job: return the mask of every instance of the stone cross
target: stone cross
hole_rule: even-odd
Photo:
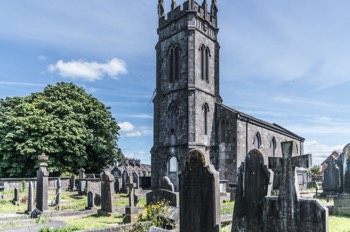
[[[61,211],[61,180],[59,177],[56,182],[56,191],[55,204],[58,208],[59,211]]]
[[[38,156],[38,159],[40,163],[39,166],[39,171],[38,169],[37,174],[36,203],[36,208],[41,211],[43,212],[48,210],[48,181],[49,173],[47,170],[47,164],[48,156],[47,156],[43,153],[43,154]]]
[[[299,194],[299,187],[296,176],[296,169],[299,167],[310,168],[311,159],[310,155],[296,156],[295,146],[295,142],[282,142],[282,158],[272,158],[279,159],[277,163],[281,164],[279,194],[278,198],[274,197],[265,197],[264,208],[264,231],[278,232],[301,231],[327,231],[328,209],[321,204],[318,200],[310,199],[300,199]]]
[[[114,198],[115,191],[114,190],[114,177],[110,172],[108,169],[104,170],[102,175],[101,178],[101,208],[98,212],[99,215],[111,216],[115,213]]]
[[[135,187],[136,189],[136,183],[134,183],[134,180],[133,175],[129,175],[128,178],[127,186],[129,191],[129,207],[135,207],[134,190]]]
[[[136,206],[135,208],[134,188],[136,187],[136,183],[134,183],[133,179],[133,175],[131,174],[132,175],[128,175],[126,187],[128,188],[129,192],[129,207],[126,207],[125,210],[126,213],[125,213],[123,222],[126,223],[134,223],[136,220],[136,216],[138,212],[138,208]]]
[[[180,175],[180,231],[199,232],[218,232],[221,230],[220,207],[219,178],[219,174],[209,162],[209,154],[205,154],[199,150],[191,150],[186,158],[186,164]]]
[[[33,210],[34,197],[33,192],[33,186],[32,182],[29,182],[28,185],[28,192],[27,207],[26,213],[28,214],[32,214],[31,213]]]

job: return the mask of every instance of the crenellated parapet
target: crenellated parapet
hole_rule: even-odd
[[[186,20],[190,24],[192,19],[194,15],[200,22],[196,23],[195,26],[198,24],[203,24],[203,30],[210,27],[214,30],[218,29],[217,28],[217,15],[218,9],[216,0],[212,0],[210,10],[208,9],[208,5],[206,0],[204,0],[201,5],[192,0],[185,1],[183,4],[177,5],[175,0],[172,0],[171,4],[171,8],[170,12],[164,13],[164,0],[158,0],[158,9],[159,23],[158,30],[160,31],[171,24],[171,27],[176,24],[184,24],[179,21],[185,17],[190,15]]]

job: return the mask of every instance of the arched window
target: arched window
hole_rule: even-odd
[[[254,138],[253,144],[255,149],[260,149],[261,147],[261,137],[259,132],[257,132]]]
[[[176,104],[172,103],[174,104],[171,104],[169,108],[170,122],[170,129],[172,133],[174,133],[176,128],[176,124],[177,116],[176,118],[177,113],[177,109]]]
[[[207,103],[205,103],[202,108],[204,116],[204,134],[207,135],[208,133],[208,117],[209,107]]]
[[[173,82],[178,79],[179,75],[179,68],[180,70],[179,63],[180,65],[179,59],[180,55],[179,53],[179,49],[177,45],[174,45],[170,50],[169,59],[170,57],[169,68],[170,66],[169,74],[169,78],[170,82]]]
[[[210,51],[208,47],[205,47],[205,45],[202,45],[200,49],[201,55],[201,79],[206,81],[209,82],[209,65]]]
[[[220,122],[219,127],[219,141],[220,143],[225,142],[226,124],[226,122],[223,118]]]
[[[275,137],[273,137],[270,143],[270,155],[271,157],[275,157],[275,156],[277,145]]]
[[[168,162],[169,172],[177,172],[178,170],[178,165],[177,158],[174,156],[172,156],[169,160]]]

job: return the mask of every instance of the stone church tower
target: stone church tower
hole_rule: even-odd
[[[159,23],[158,30],[159,40],[156,46],[157,58],[157,72],[156,95],[154,99],[154,146],[152,150],[152,187],[158,187],[158,180],[167,174],[177,188],[177,176],[184,164],[185,155],[193,148],[198,148],[209,151],[215,135],[214,124],[215,102],[220,101],[219,90],[219,66],[219,45],[217,41],[217,33],[218,33],[216,16],[217,10],[216,1],[213,1],[209,12],[206,0],[201,6],[192,0],[186,1],[183,5],[177,6],[175,0],[171,4],[171,10],[168,14],[164,15],[164,2],[160,0],[158,6]]]
[[[263,145],[272,147],[274,154],[278,152],[277,143],[286,139],[299,141],[300,147],[304,139],[292,133],[277,125],[267,123],[223,105],[219,92],[219,51],[220,47],[217,38],[218,33],[217,16],[218,9],[216,0],[211,0],[210,9],[206,0],[199,4],[193,0],[188,0],[178,6],[175,0],[171,1],[171,11],[165,14],[163,0],[158,0],[158,13],[159,19],[157,32],[159,37],[156,47],[156,94],[154,98],[154,144],[151,152],[152,188],[158,188],[162,177],[167,175],[174,184],[176,190],[178,191],[178,175],[184,166],[186,154],[191,150],[195,148],[203,151],[215,166],[220,173],[220,179],[235,182],[237,168],[249,151],[254,148],[264,150]]]

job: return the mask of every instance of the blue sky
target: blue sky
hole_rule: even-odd
[[[266,0],[218,0],[219,11],[218,15],[220,51],[220,91],[225,104],[269,122],[273,122],[281,125],[305,138],[305,152],[314,154],[313,163],[318,164],[334,150],[340,151],[350,140],[350,76],[350,26],[349,1],[301,0]],[[151,100],[155,87],[155,45],[157,41],[157,0],[137,0],[132,1],[112,0],[44,0],[0,0],[0,98],[16,96],[26,96],[33,92],[42,91],[47,84],[54,84],[61,81],[72,82],[84,88],[108,106],[112,106],[112,113],[122,128],[118,143],[125,155],[141,159],[144,163],[150,163],[150,151],[153,141],[153,106]],[[170,9],[171,0],[165,0],[166,10]],[[184,0],[177,0],[179,5]]]

